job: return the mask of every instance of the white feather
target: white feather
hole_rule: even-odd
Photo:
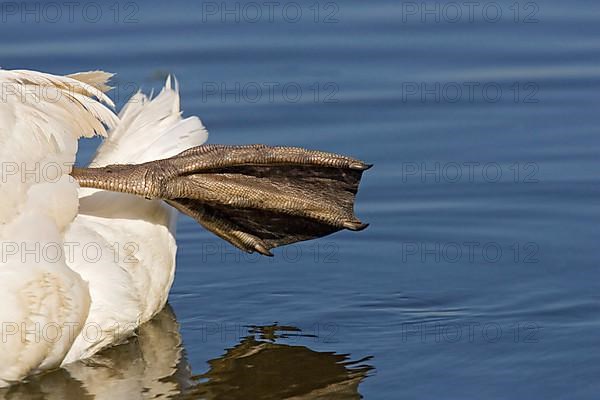
[[[112,107],[112,102],[103,92],[109,88],[106,82],[111,75],[100,71],[76,74],[64,77],[30,71],[0,71],[1,98],[0,105],[0,158],[3,162],[0,191],[4,203],[0,213],[0,238],[4,249],[18,243],[63,248],[59,259],[51,260],[42,253],[40,259],[23,258],[23,246],[17,253],[2,251],[0,304],[0,322],[10,329],[17,325],[17,333],[8,336],[5,328],[2,333],[6,340],[0,343],[0,386],[19,381],[28,375],[91,356],[105,347],[120,343],[132,334],[138,325],[151,319],[164,307],[174,278],[176,249],[174,232],[176,213],[162,202],[147,200],[123,194],[78,188],[68,174],[75,159],[78,137],[108,134],[92,164],[138,163],[171,156],[205,141],[208,135],[198,118],[181,118],[178,89],[169,78],[165,87],[154,100],[138,92],[124,108],[119,119],[102,102]],[[37,324],[42,328],[56,325],[63,328],[60,341],[36,340],[36,330],[28,332],[20,328]]]

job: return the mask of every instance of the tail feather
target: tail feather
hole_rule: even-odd
[[[200,119],[195,116],[183,119],[181,115],[179,95],[177,82],[169,77],[159,95],[152,99],[139,92],[132,97],[120,113],[120,123],[115,129],[109,132],[108,137],[99,148],[92,164],[97,167],[113,164],[120,164],[131,163],[136,164],[171,157],[185,150],[202,144],[207,140],[208,134]]]
[[[59,76],[36,71],[20,70],[12,70],[8,71],[3,71],[8,79],[12,79],[16,82],[27,85],[36,85],[46,87],[55,87],[69,92],[82,94],[88,97],[93,97],[110,106],[114,107],[112,100],[103,92],[107,91],[101,89],[106,87],[106,82],[111,74],[99,71],[79,73],[66,76]],[[101,82],[103,78],[105,82]]]
[[[66,76],[68,77],[92,86],[97,89],[105,93],[112,89],[112,87],[108,85],[108,81],[114,76],[114,74],[98,70],[94,71],[81,72],[68,75]]]

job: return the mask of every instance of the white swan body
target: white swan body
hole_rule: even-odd
[[[79,188],[68,175],[75,160],[78,137],[107,134],[104,125],[112,129],[92,162],[96,166],[118,163],[138,163],[171,156],[205,141],[208,135],[197,117],[181,119],[178,92],[169,79],[161,93],[153,101],[141,94],[136,94],[117,117],[100,102],[113,105],[103,92],[110,74],[94,72],[61,77],[36,72],[0,70],[0,159],[2,163],[0,190],[3,205],[0,209],[0,239],[2,246],[0,273],[0,387],[17,382],[30,375],[91,356],[104,348],[126,340],[140,324],[149,320],[164,307],[174,276],[176,247],[174,233],[176,213],[161,201],[151,201],[124,194]]]

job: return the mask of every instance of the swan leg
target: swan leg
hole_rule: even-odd
[[[74,169],[72,174],[82,186],[129,193],[164,200],[181,212],[193,218],[208,230],[244,251],[272,255],[269,249],[296,242],[321,237],[343,229],[361,230],[367,227],[353,214],[354,202],[362,173],[371,166],[355,159],[334,154],[291,147],[203,145],[187,150],[171,158],[138,165],[116,165],[99,168]]]

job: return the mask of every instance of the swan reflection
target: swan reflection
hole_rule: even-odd
[[[198,399],[359,399],[358,386],[372,368],[364,363],[367,359],[352,362],[348,360],[349,356],[326,352],[317,352],[303,346],[276,343],[276,339],[288,337],[281,331],[293,336],[306,336],[298,328],[277,326],[248,326],[249,335],[219,358],[209,361],[210,368],[206,373],[193,377],[191,367],[185,357],[179,326],[171,309],[167,308],[152,321],[140,327],[138,335],[125,344],[107,350],[88,360],[72,364],[65,368],[40,376],[31,378],[28,382],[0,391],[0,399],[12,399],[31,398],[79,400],[92,399],[132,399],[161,398]]]

